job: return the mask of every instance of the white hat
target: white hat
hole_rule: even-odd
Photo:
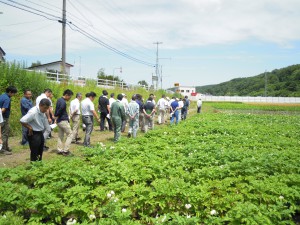
[[[126,94],[124,93],[122,93],[122,96],[126,96]]]
[[[168,97],[165,98],[168,100],[170,100],[170,98]]]

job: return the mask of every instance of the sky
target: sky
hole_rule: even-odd
[[[71,75],[75,78],[79,76],[90,78],[96,78],[98,70],[103,68],[106,74],[118,76],[128,83],[136,85],[138,81],[145,80],[148,84],[152,84],[152,75],[156,75],[156,54],[158,41],[159,75],[162,79],[162,88],[172,88],[175,82],[185,86],[198,86],[221,83],[235,78],[255,76],[261,73],[299,63],[300,55],[300,0],[294,0],[163,0],[66,0],[67,21],[66,32],[66,61],[74,66],[71,70]],[[62,24],[58,22],[62,16],[62,0],[0,0],[0,46],[6,53],[6,60],[20,62],[28,66],[37,61],[45,63],[61,60]]]

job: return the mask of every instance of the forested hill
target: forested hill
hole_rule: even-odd
[[[265,96],[265,72],[256,76],[244,78],[238,78],[222,83],[214,85],[200,86],[196,87],[196,92],[204,94],[209,94],[217,96]],[[271,72],[266,72],[267,82],[267,96],[273,96],[290,97],[294,96],[300,97],[300,64],[298,64],[279,69],[276,69]]]

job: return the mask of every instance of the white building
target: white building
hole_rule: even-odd
[[[58,72],[62,71],[62,61],[57,61],[49,63],[48,63],[35,66],[27,68],[30,70],[33,70],[39,72],[39,71],[44,72]],[[70,68],[74,66],[73,65],[68,63],[65,63],[65,68],[66,74],[70,75]]]
[[[179,93],[184,96],[188,96],[189,97],[195,94],[196,92],[196,88],[191,86],[176,86],[175,88],[175,92],[178,93]]]

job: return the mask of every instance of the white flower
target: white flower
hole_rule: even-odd
[[[115,149],[115,147],[113,146],[111,146],[110,149]]]
[[[114,200],[112,201],[117,202],[118,200],[118,198],[114,198]]]
[[[282,200],[285,198],[283,196],[279,196],[279,199]]]
[[[107,195],[107,198],[111,198],[112,196],[109,192]]]
[[[71,225],[76,224],[77,221],[75,219],[71,218],[67,221],[66,225]]]
[[[213,209],[212,211],[211,209],[210,215],[216,215],[217,213],[217,211]]]
[[[192,131],[192,135],[193,134],[196,132]]]
[[[187,218],[191,218],[191,215],[187,214]]]
[[[122,208],[122,213],[126,213],[127,211],[127,209],[126,208]]]
[[[114,191],[110,191],[111,196],[112,195],[115,195],[115,192]]]
[[[89,215],[89,219],[92,220],[96,219],[96,216],[94,214],[90,214],[92,215]]]
[[[191,208],[191,204],[185,204],[185,208],[187,209]]]
[[[168,132],[164,132],[165,136],[167,133]]]

